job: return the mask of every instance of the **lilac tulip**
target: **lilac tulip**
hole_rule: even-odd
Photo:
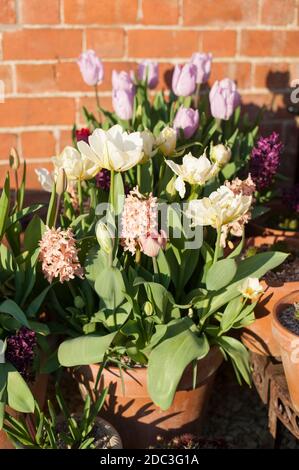
[[[179,134],[179,130],[182,129],[185,137],[187,139],[191,138],[197,130],[199,123],[199,114],[198,110],[195,110],[191,108],[186,108],[181,106],[177,112],[173,123],[173,127]]]
[[[138,66],[138,79],[144,81],[147,79],[147,82],[148,88],[153,89],[157,86],[158,82],[158,63],[153,61],[147,60],[143,60]]]
[[[189,96],[193,94],[195,90],[196,86],[196,79],[197,69],[194,64],[186,64],[183,66],[176,65],[174,71],[172,79],[172,89],[174,93],[178,96]]]
[[[191,58],[190,63],[194,64],[195,65],[197,69],[196,82],[198,84],[202,84],[207,82],[210,76],[211,71],[212,59],[212,54],[210,53],[194,53]]]
[[[117,115],[120,119],[128,120],[132,118],[133,114],[134,102],[134,89],[129,91],[122,89],[113,89],[112,96],[112,102],[114,110]]]
[[[77,62],[79,66],[83,79],[89,86],[94,86],[101,83],[104,77],[104,70],[102,62],[97,56],[94,50],[88,50],[82,53],[79,58]]]
[[[118,90],[123,90],[131,92],[134,87],[134,85],[131,74],[128,74],[130,73],[124,71],[118,72],[115,70],[113,70],[112,75],[112,85],[113,89]]]
[[[211,112],[212,116],[215,118],[227,120],[231,117],[235,109],[240,103],[240,95],[237,90],[236,84],[230,79],[227,78],[220,81],[216,81],[213,85],[210,91],[209,96]]]

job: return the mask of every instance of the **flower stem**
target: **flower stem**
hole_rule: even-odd
[[[220,227],[218,228],[217,229],[217,236],[215,248],[214,255],[213,264],[217,262],[219,254],[220,245],[221,231],[221,227]]]
[[[59,213],[61,202],[61,195],[58,195],[57,197],[56,204],[56,208],[54,220],[53,225],[54,229],[55,228],[57,224],[57,220],[59,215]]]
[[[139,248],[137,248],[136,251],[135,256],[135,260],[136,264],[140,264],[141,260],[141,252]]]
[[[79,204],[80,214],[84,213],[83,212],[83,200],[82,189],[81,182],[82,181],[78,180],[78,196]]]
[[[18,195],[19,189],[18,174],[18,170],[14,170],[15,184],[15,202],[17,210],[19,209],[18,206]]]
[[[198,109],[200,98],[200,89],[201,85],[199,82],[196,86],[194,101],[194,105],[195,109]]]
[[[115,204],[114,197],[114,192],[115,174],[114,170],[111,170],[110,175],[110,191],[109,195],[110,203],[112,205],[113,213],[115,208],[114,206]]]
[[[151,258],[153,259],[152,260],[154,272],[155,275],[159,275],[159,271],[157,262],[157,258],[155,256]]]
[[[98,86],[99,85],[95,84],[95,93],[97,108],[98,113],[99,117],[99,123],[102,124],[102,116],[100,108],[100,101],[98,91]]]
[[[137,165],[137,184],[140,192],[141,190],[141,165],[139,165],[141,164]]]

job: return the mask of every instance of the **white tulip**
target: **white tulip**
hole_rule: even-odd
[[[203,155],[198,158],[194,157],[191,153],[189,153],[183,157],[183,161],[182,165],[177,164],[171,160],[166,160],[167,164],[178,177],[175,182],[175,187],[179,193],[182,199],[185,195],[186,190],[185,185],[185,181],[192,185],[203,185],[207,181],[216,175],[220,168],[216,165],[213,165],[207,157]]]
[[[210,196],[199,200],[193,200],[189,202],[188,208],[186,214],[193,221],[192,226],[196,225],[205,226],[209,225],[217,229],[237,219],[243,215],[249,210],[252,200],[252,196],[245,196],[241,193],[236,195],[230,189],[225,186],[221,186],[218,190],[211,193]]]
[[[57,174],[60,168],[63,168],[67,176],[68,180],[87,180],[92,178],[99,172],[101,168],[99,164],[90,160],[82,151],[81,154],[78,150],[71,146],[67,146],[58,157],[53,157],[52,160],[56,169]]]
[[[0,364],[4,364],[5,362],[5,354],[6,346],[6,342],[2,340],[0,340]]]
[[[221,167],[225,166],[230,160],[231,158],[231,149],[223,144],[219,144],[212,147],[211,153],[210,157],[213,162],[218,164]]]
[[[105,132],[103,129],[96,129],[89,138],[89,144],[83,141],[78,141],[78,147],[82,154],[86,155],[86,157],[96,164],[103,168],[113,171],[121,172],[126,171],[138,164],[141,160],[143,156],[143,140],[139,131],[129,134],[123,130],[120,125],[115,125]]]
[[[55,181],[55,174],[54,172],[50,172],[45,168],[39,168],[34,170],[38,178],[38,180],[41,185],[42,189],[48,192],[52,192],[53,185]]]
[[[153,155],[153,148],[155,144],[155,138],[151,131],[150,131],[146,129],[140,133],[143,141],[143,154],[142,163],[144,163],[148,161]]]
[[[263,291],[264,290],[258,279],[259,278],[253,278],[247,277],[249,278],[245,279],[238,289],[244,297],[253,300],[257,300],[260,295]]]
[[[106,224],[100,221],[99,221],[96,226],[96,234],[97,240],[101,248],[108,254],[112,252],[114,244],[113,235],[111,231]]]
[[[177,138],[177,134],[176,130],[170,127],[165,127],[161,132],[157,138],[156,140],[156,144],[164,155],[166,156],[170,156],[174,151],[176,147]]]

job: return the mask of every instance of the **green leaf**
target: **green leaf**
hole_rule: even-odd
[[[160,249],[157,258],[157,262],[159,273],[159,279],[162,285],[166,288],[168,288],[169,284],[170,284],[171,278],[170,268],[164,252]]]
[[[223,313],[220,324],[221,328],[221,332],[225,332],[231,329],[231,328],[239,314],[241,310],[243,305],[242,302],[242,296],[240,295],[228,303]]]
[[[105,354],[116,334],[116,332],[114,332],[104,336],[94,335],[80,337],[64,341],[59,347],[58,352],[58,359],[61,365],[66,367],[70,367],[82,365],[89,365],[103,361]]]
[[[164,340],[157,346],[152,351],[149,358],[148,369],[148,390],[153,402],[163,410],[167,409],[171,406],[177,387],[185,369],[193,360],[203,358],[209,352],[209,343],[204,335],[197,337],[191,330],[193,323],[189,318],[184,318],[173,324],[169,328],[171,336]]]
[[[53,184],[52,192],[51,195],[48,208],[46,222],[46,226],[50,228],[52,228],[53,227],[56,213],[57,195],[56,197],[56,184]]]
[[[214,313],[231,300],[239,295],[238,287],[239,287],[242,281],[249,277],[255,277],[260,278],[264,276],[268,271],[273,269],[283,263],[288,256],[288,254],[280,252],[273,252],[270,251],[261,253],[241,261],[238,266],[236,275],[229,286],[212,297],[209,310],[210,314]]]
[[[248,385],[251,385],[251,372],[249,364],[249,354],[246,348],[241,342],[234,338],[227,336],[217,337],[217,341],[219,345],[230,357],[239,383],[241,383],[242,377]]]
[[[115,215],[119,215],[121,213],[123,206],[125,198],[124,187],[122,175],[119,171],[118,173],[114,173],[114,193],[113,197],[114,203],[114,213]]]
[[[32,394],[28,386],[20,374],[10,363],[6,363],[7,371],[7,383],[8,403],[11,408],[17,411],[25,413],[33,413],[34,409],[34,399]]]
[[[0,241],[1,241],[4,235],[6,229],[9,211],[10,199],[10,182],[9,173],[7,173],[7,174],[2,192],[0,200]]]
[[[0,304],[0,312],[8,314],[18,321],[24,326],[28,328],[30,328],[28,321],[24,313],[14,301],[10,299],[7,299]]]
[[[206,286],[209,291],[214,290],[214,291],[222,289],[230,283],[236,274],[237,270],[237,265],[234,259],[221,259],[223,260],[218,261],[211,266],[207,274],[206,279]]]
[[[42,304],[45,299],[47,294],[51,288],[51,287],[56,284],[54,283],[45,288],[38,296],[34,298],[27,308],[26,310],[26,314],[29,318],[33,318],[37,315]]]
[[[101,301],[107,309],[114,310],[124,301],[124,294],[126,290],[123,278],[120,270],[114,267],[107,267],[100,272],[97,277],[95,283],[95,289],[101,300]]]
[[[36,215],[34,215],[34,216],[27,227],[25,231],[24,238],[24,245],[25,249],[31,252],[35,250],[39,247],[39,242],[41,239],[45,229],[45,226],[42,220]]]

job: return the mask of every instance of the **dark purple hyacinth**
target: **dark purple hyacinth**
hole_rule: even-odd
[[[285,206],[292,211],[299,213],[299,184],[297,184],[290,188],[285,188],[283,191],[282,199]]]
[[[105,191],[109,191],[110,187],[110,171],[106,169],[102,169],[95,177],[96,181],[96,186],[101,189]]]
[[[37,344],[36,340],[36,336],[35,332],[30,330],[23,326],[17,333],[7,338],[7,348],[5,354],[6,360],[10,362],[20,373],[25,380],[29,381],[33,379],[33,375],[32,370],[34,355],[34,350]]]
[[[273,132],[269,137],[261,137],[252,151],[249,166],[249,171],[253,180],[255,183],[258,191],[268,188],[271,185],[279,167],[281,154],[283,149],[283,145],[280,140],[279,133]]]
[[[91,134],[89,129],[87,128],[82,128],[77,130],[76,131],[76,138],[77,142],[82,141],[88,143],[88,138],[90,135]]]

